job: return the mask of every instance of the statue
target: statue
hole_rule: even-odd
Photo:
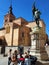
[[[41,12],[35,7],[35,2],[32,9],[33,15],[34,17],[37,25],[39,28],[39,21]]]

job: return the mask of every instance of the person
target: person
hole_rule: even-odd
[[[48,43],[46,43],[46,48],[48,45]]]
[[[27,55],[26,54],[25,59],[24,65],[29,65],[29,56]]]
[[[28,48],[28,55],[30,52],[30,48]]]
[[[21,64],[22,65],[24,65],[24,61],[25,59],[21,54],[19,59]]]
[[[25,53],[21,55],[25,58],[26,54],[27,55],[29,54],[27,52],[23,52]]]
[[[8,53],[8,65],[10,65],[11,61],[12,49],[10,49]]]
[[[31,65],[35,65],[37,60],[37,57],[30,55]]]
[[[17,60],[17,50],[15,50],[14,53],[16,57]]]
[[[20,60],[19,61],[20,57],[20,53],[18,53],[17,56],[17,65],[21,65]]]
[[[17,61],[16,56],[13,52],[13,55],[11,57],[11,61],[10,65],[17,65]]]

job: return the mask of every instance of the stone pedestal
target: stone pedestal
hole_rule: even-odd
[[[42,28],[37,26],[33,28],[35,29],[31,30],[34,31],[30,33],[31,35],[31,45],[30,54],[34,55],[35,56],[40,60],[48,60],[48,56],[44,46],[45,44],[45,42],[43,41],[45,41],[42,37],[41,31],[42,33]]]
[[[49,60],[48,55],[46,51],[44,46],[43,48],[40,49],[40,54],[41,60],[48,60],[48,58]]]

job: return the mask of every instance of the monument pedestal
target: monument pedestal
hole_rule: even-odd
[[[46,51],[44,46],[43,48],[40,49],[40,52],[41,60],[48,60],[48,58],[49,60],[48,55]]]
[[[33,40],[31,44],[30,54],[37,57],[39,59],[41,59],[40,54],[41,56],[40,51],[39,49],[36,49],[36,40]]]
[[[42,33],[42,28],[37,26],[35,28],[34,26],[33,32],[29,33],[31,34],[31,45],[30,54],[37,57],[39,60],[48,60],[48,55],[45,49],[44,45],[45,45],[44,41],[46,40],[40,38],[42,38],[41,31]]]

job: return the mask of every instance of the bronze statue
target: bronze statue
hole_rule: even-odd
[[[35,2],[32,9],[33,15],[34,16],[37,26],[39,26],[39,21],[41,12],[35,7]]]

